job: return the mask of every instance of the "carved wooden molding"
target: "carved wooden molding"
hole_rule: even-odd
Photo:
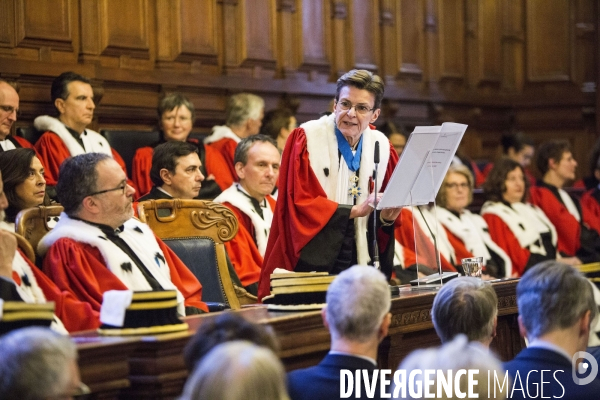
[[[296,10],[295,5],[295,1],[293,0],[278,0],[277,3],[277,11],[283,12],[294,13],[295,13]]]
[[[516,295],[512,295],[510,296],[498,297],[498,308],[500,309],[513,307],[517,307],[517,302]]]
[[[237,6],[238,4],[238,0],[218,0],[217,2],[222,4],[224,5],[228,5]]]
[[[347,18],[348,12],[348,8],[346,2],[340,1],[333,1],[331,6],[332,18],[333,19],[337,19],[344,20]]]
[[[421,310],[417,310],[400,314],[396,314],[392,316],[391,326],[404,326],[417,324],[432,321],[430,311],[430,309],[423,309]]]
[[[382,26],[388,26],[393,27],[394,25],[394,17],[393,12],[389,9],[382,9],[380,13],[380,22]]]
[[[190,214],[190,219],[192,224],[199,229],[205,230],[215,225],[218,229],[217,233],[218,237],[224,242],[231,240],[237,232],[237,221],[233,212],[226,207],[215,203],[206,203],[206,209],[192,211]]]

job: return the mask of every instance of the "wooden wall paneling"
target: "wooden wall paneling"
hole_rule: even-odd
[[[380,0],[379,14],[380,32],[380,43],[379,72],[383,79],[391,84],[392,83],[399,68],[397,61],[398,61],[398,37],[397,30],[398,24],[396,22],[398,2],[394,0]]]
[[[424,74],[423,78],[423,82],[431,95],[435,95],[438,91],[438,84],[440,76],[440,66],[439,41],[439,29],[438,8],[437,6],[438,0],[424,0],[424,47],[423,70]]]
[[[398,39],[397,46],[397,64],[399,65],[398,74],[402,84],[408,84],[422,81],[425,64],[425,49],[429,46],[426,46],[425,27],[425,0],[400,0],[397,4],[396,21],[398,26],[396,35]],[[436,27],[427,25],[427,31]]]
[[[332,50],[331,31],[332,13],[330,0],[300,0],[298,12],[300,14],[301,26],[301,35],[299,36],[297,44],[300,49],[300,54],[299,71],[303,71],[308,73],[307,79],[312,80],[317,80],[320,75],[329,76],[331,69]]]
[[[299,64],[300,54],[301,49],[297,45],[300,35],[301,25],[302,21],[298,15],[297,10],[296,0],[277,0],[276,35],[275,34],[276,44],[277,67],[278,71],[277,76],[283,78],[290,76],[294,76]]]
[[[546,82],[569,81],[571,77],[570,22],[566,16],[570,15],[570,3],[563,0],[546,0],[542,2],[535,0],[526,0],[527,31],[526,52],[527,78],[528,82]]]
[[[461,0],[444,0],[438,2],[439,40],[438,55],[440,63],[440,79],[459,79],[461,80],[465,78],[465,39],[464,35],[465,29],[465,22],[464,18],[465,10],[465,3]]]
[[[379,25],[381,20],[378,1],[366,2],[362,0],[353,0],[350,4],[352,20],[352,31],[354,39],[354,43],[351,49],[353,61],[352,68],[361,69],[367,69],[379,74],[379,66],[381,46],[380,42]]]
[[[203,71],[215,75],[219,73],[218,68],[218,15],[217,4],[212,0],[157,0],[157,66],[168,68],[186,68],[196,72]]]
[[[335,81],[344,73],[348,71],[353,64],[353,54],[352,50],[354,46],[354,41],[353,28],[349,14],[350,4],[350,0],[331,0],[332,33],[330,37],[332,49],[332,73],[331,80]]]
[[[245,21],[243,32],[244,36],[242,43],[243,50],[241,67],[246,68],[251,68],[253,77],[260,78],[273,77],[276,68],[275,49],[275,18],[276,14],[275,7],[275,0],[244,0],[240,2]]]
[[[499,23],[499,3],[495,0],[478,0],[466,2],[466,32],[467,60],[466,67],[469,86],[474,87],[487,85],[491,85],[495,88],[499,87],[501,76],[502,60],[501,45],[501,27]]]
[[[243,25],[245,22],[238,3],[239,0],[217,0],[221,7],[221,21],[222,25],[221,40],[223,64],[224,72],[229,75],[234,69],[238,67],[241,62],[242,44],[242,37]]]
[[[597,23],[598,7],[597,0],[578,0],[571,3],[573,16],[572,18],[571,35],[573,42],[571,43],[572,55],[572,80],[585,92],[593,92],[596,86],[596,62],[598,42],[597,39]]]
[[[73,43],[74,33],[77,32],[77,26],[73,26],[73,16],[77,16],[76,2],[72,0],[48,0],[43,2],[32,0],[16,0],[16,32],[17,36],[16,45],[22,47],[29,47],[38,48],[44,46],[57,50],[74,51]]]
[[[512,92],[522,92],[524,83],[525,71],[525,48],[524,44],[525,40],[525,27],[524,0],[502,0],[500,3],[500,10],[502,17],[501,41],[502,53],[502,90]]]
[[[12,0],[0,0],[0,54],[13,54],[12,48],[15,46],[15,2]]]

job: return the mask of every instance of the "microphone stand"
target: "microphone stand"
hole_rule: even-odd
[[[377,175],[378,165],[380,160],[379,147],[379,143],[378,141],[375,142],[374,159],[374,168],[373,172],[374,192],[375,196],[374,199],[373,222],[373,266],[379,270],[380,270],[380,266],[378,246],[377,239],[377,207],[378,201],[377,194],[378,190],[377,179]]]

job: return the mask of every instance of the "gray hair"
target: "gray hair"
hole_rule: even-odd
[[[490,283],[485,282],[480,279],[471,277],[459,277],[444,284],[435,297],[432,309],[432,318],[435,330],[443,343],[450,341],[458,334],[465,334],[470,341],[482,341],[491,337],[493,330],[494,320],[497,315],[497,306],[498,300],[494,289]]]
[[[187,97],[180,93],[176,92],[165,95],[159,101],[157,109],[158,117],[159,121],[160,121],[164,113],[171,111],[184,105],[191,113],[192,123],[195,119],[195,108],[193,104]]]
[[[541,336],[554,330],[567,328],[573,326],[587,311],[591,311],[590,322],[594,319],[598,312],[594,299],[591,285],[581,273],[569,265],[553,260],[549,260],[535,265],[524,274],[518,283],[516,291],[519,314],[528,334],[530,340]]]
[[[231,96],[228,100],[226,107],[226,125],[231,126],[239,126],[245,123],[249,119],[259,119],[261,111],[263,110],[265,105],[264,101],[261,97],[247,93],[240,93]]]
[[[262,134],[258,134],[256,135],[250,136],[243,139],[237,144],[234,155],[234,165],[240,162],[244,165],[248,162],[248,153],[250,149],[254,144],[258,142],[269,143],[273,145],[277,149],[277,144],[274,139],[266,135]]]
[[[79,155],[67,159],[61,164],[56,190],[59,201],[64,208],[64,212],[71,217],[77,214],[85,197],[96,191],[98,176],[97,165],[101,162],[112,158],[109,155],[101,153],[88,153]]]
[[[77,359],[77,352],[74,344],[68,336],[63,336],[46,328],[30,327],[13,331],[0,338],[0,353],[2,357],[0,364],[0,399],[40,400],[60,395],[69,389],[70,378],[69,373],[69,363]]]
[[[380,326],[391,305],[391,297],[388,284],[384,275],[373,267],[356,265],[340,273],[328,288],[326,298],[326,318],[329,325],[331,334],[334,339],[341,337],[357,341],[367,340],[377,334]]]
[[[504,400],[508,394],[509,382],[502,387],[495,385],[494,375],[498,377],[498,381],[502,384],[504,373],[500,363],[496,357],[483,349],[477,344],[470,344],[465,336],[459,335],[453,340],[437,348],[422,349],[411,352],[399,365],[398,370],[406,371],[407,383],[410,372],[414,370],[430,370],[443,371],[445,375],[447,370],[451,370],[454,374],[461,369],[475,369],[480,371],[473,376],[478,383],[473,392],[480,398]],[[460,377],[458,389],[464,393],[469,390],[468,373]],[[420,385],[424,394],[427,382],[423,373],[415,375],[414,386]],[[458,399],[456,390],[453,385],[452,397],[445,396],[444,390],[441,391],[442,396],[436,399]],[[429,393],[437,393],[436,379],[432,379],[433,386],[429,386]],[[394,398],[412,398],[407,386],[406,391],[407,396]],[[394,395],[394,387],[391,394]]]
[[[356,69],[348,72],[339,78],[337,82],[335,100],[338,101],[340,93],[343,87],[351,86],[362,90],[366,90],[375,96],[374,106],[375,110],[380,108],[384,93],[384,85],[383,81],[379,76],[374,74],[367,70],[356,70]]]
[[[232,341],[219,344],[207,354],[197,366],[185,385],[181,400],[219,399],[238,400],[288,400],[285,372],[283,366],[277,356],[270,350],[245,341]]]

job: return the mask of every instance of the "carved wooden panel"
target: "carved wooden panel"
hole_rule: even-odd
[[[574,18],[572,29],[574,31],[572,47],[573,51],[573,70],[572,77],[574,81],[580,85],[582,90],[586,92],[593,91],[597,84],[598,77],[596,67],[596,58],[598,55],[598,34],[596,25],[598,21],[598,1],[590,0],[578,0],[572,2]]]
[[[274,37],[274,29],[275,9],[274,0],[243,0],[245,20],[241,30],[244,32],[243,45],[243,59],[242,66],[260,66],[273,68],[275,66]]]
[[[569,33],[569,18],[565,17],[570,15],[569,8],[570,3],[563,0],[546,0],[542,2],[535,0],[526,0],[527,28],[526,55],[527,79],[532,82],[565,81],[570,80],[570,71],[571,55]]]
[[[438,49],[439,53],[439,66],[440,78],[463,78],[465,71],[464,61],[465,57],[465,53],[464,32],[465,28],[464,19],[464,2],[461,0],[444,0],[438,2],[438,21],[439,45]]]
[[[502,0],[500,4],[502,19],[502,36],[501,40],[502,52],[502,89],[510,91],[521,91],[524,83],[524,50],[525,32],[524,34],[525,22],[523,3],[510,0]]]
[[[397,30],[399,26],[396,22],[398,3],[396,0],[380,0],[379,16],[380,26],[380,38],[379,73],[384,77],[392,78],[398,72],[398,37]]]
[[[197,61],[207,64],[217,64],[218,53],[217,6],[214,0],[157,0],[157,28],[158,58],[162,60],[191,62]]]
[[[98,0],[100,27],[100,35],[101,54],[115,56],[125,55],[137,58],[149,58],[150,38],[150,31],[153,27],[151,23],[148,0],[130,0],[126,1],[118,0]]]
[[[423,71],[423,49],[424,45],[423,28],[424,17],[422,0],[400,0],[396,20],[399,26],[400,44],[398,50],[398,60],[400,66],[399,73],[402,75],[412,75],[421,76]]]
[[[331,15],[332,21],[331,30],[332,62],[333,66],[332,77],[334,80],[348,70],[350,66],[354,64],[353,59],[354,35],[352,34],[353,26],[349,17],[350,9],[349,0],[331,0]]]
[[[73,31],[76,31],[76,27],[72,26],[72,16],[76,11],[73,0],[49,0],[45,1],[27,0],[19,0],[15,2],[16,6],[16,23],[17,45],[21,47],[32,47],[49,46],[55,49],[68,50],[73,50],[72,42],[73,38]]]
[[[328,72],[330,60],[329,39],[329,13],[329,0],[302,0],[301,10],[302,16],[302,65],[301,69],[317,69],[323,72]]]
[[[14,32],[15,10],[15,3],[11,0],[0,0],[0,47],[14,47]]]
[[[501,33],[499,4],[497,0],[484,0],[480,2],[481,6],[478,15],[478,24],[477,28],[479,40],[480,50],[481,80],[486,81],[499,81],[502,72],[501,53]]]
[[[354,46],[352,47],[354,55],[354,68],[367,69],[374,71],[378,70],[379,48],[379,7],[377,1],[366,2],[362,0],[353,0],[352,5],[352,28],[354,39]]]

